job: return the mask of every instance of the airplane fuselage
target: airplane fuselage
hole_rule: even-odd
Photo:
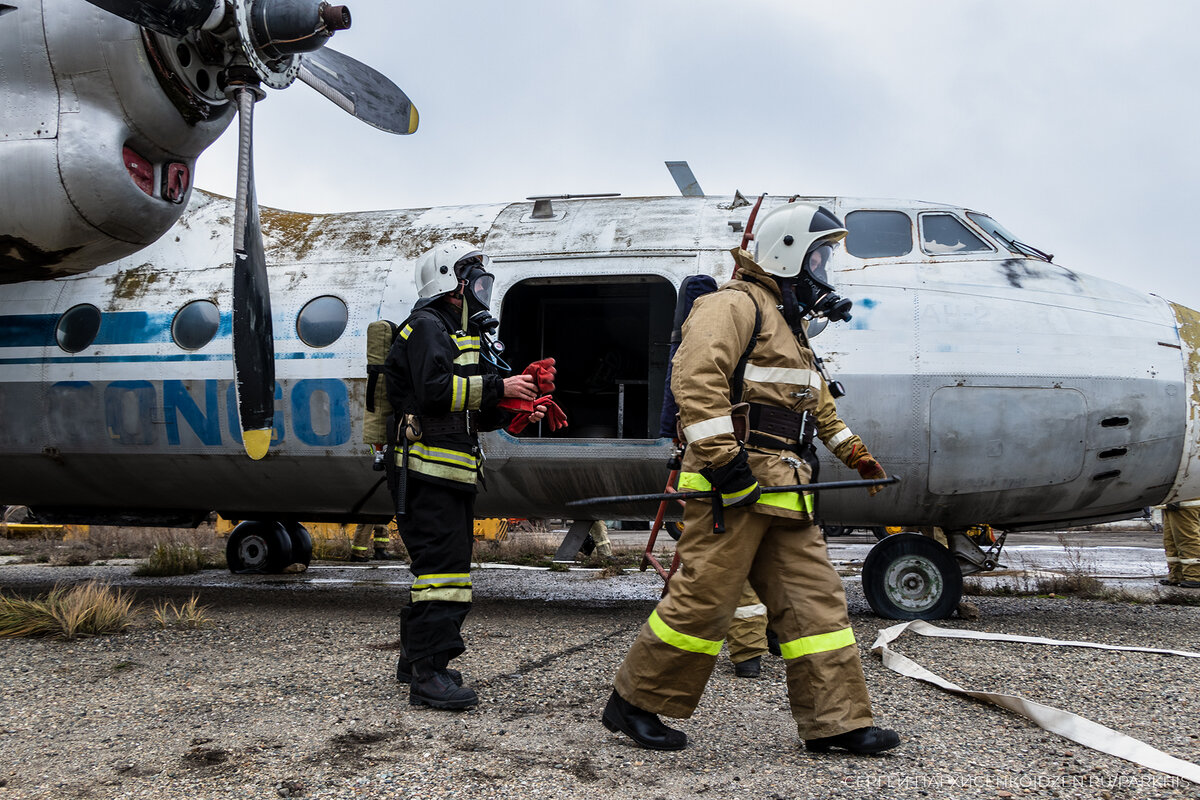
[[[493,303],[514,368],[548,355],[560,361],[558,400],[573,423],[561,434],[484,435],[486,486],[476,506],[480,515],[571,518],[563,503],[587,496],[661,491],[671,442],[657,434],[676,290],[684,277],[701,272],[726,280],[750,209],[727,198],[627,198],[554,201],[548,214],[529,203],[321,215],[262,210],[273,303],[277,379],[274,439],[268,459],[252,463],[243,454],[232,385],[229,266],[232,200],[196,192],[179,224],[146,250],[83,275],[0,288],[0,501],[76,518],[184,519],[216,510],[231,516],[312,519],[390,515],[390,504],[362,440],[366,324],[378,318],[403,321],[415,299],[411,264],[435,242],[451,238],[473,241],[490,254],[496,278]],[[966,209],[925,203],[815,197],[846,220],[852,234],[832,265],[838,293],[854,301],[853,319],[818,332],[812,343],[849,394],[839,402],[840,415],[902,483],[869,500],[863,491],[831,493],[820,500],[820,515],[829,523],[963,526],[984,521],[1007,529],[1123,517],[1166,499],[1200,495],[1195,411],[1197,314],[1158,298],[1057,266],[1012,246]],[[655,510],[643,504],[590,509],[596,517],[646,519]],[[821,480],[858,477],[821,451]],[[946,230],[968,233],[949,243]]]

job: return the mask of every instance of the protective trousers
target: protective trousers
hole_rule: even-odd
[[[409,569],[414,576],[407,613],[403,615],[401,637],[409,661],[431,658],[440,666],[465,651],[460,628],[472,605],[470,566],[473,543],[473,521],[474,493],[459,491],[409,475],[408,483],[408,514],[398,518],[400,533],[411,560]]]
[[[747,580],[744,586],[728,632],[729,659],[736,664],[763,655],[768,652],[766,632],[767,628],[767,610]]]
[[[669,592],[642,627],[615,680],[615,689],[625,700],[645,710],[679,719],[691,716],[706,685],[747,579],[767,607],[770,627],[777,633],[786,665],[789,702],[801,739],[827,737],[872,724],[872,715],[859,655],[849,623],[842,581],[830,563],[819,528],[807,522],[760,514],[750,509],[725,509],[726,534],[713,535],[711,508],[705,501],[688,501],[684,516],[685,530],[678,544],[682,568],[672,579]]]
[[[1173,582],[1186,581],[1200,581],[1200,507],[1174,509],[1166,508],[1163,513],[1164,547],[1169,568],[1169,580]]]
[[[367,523],[360,523],[356,525],[351,548],[351,554],[357,556],[369,556],[373,547],[379,549],[386,549],[389,543],[389,537],[386,525]]]

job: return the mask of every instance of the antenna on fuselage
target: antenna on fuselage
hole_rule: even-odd
[[[687,161],[667,161],[665,163],[682,195],[686,197],[704,197],[704,194]]]

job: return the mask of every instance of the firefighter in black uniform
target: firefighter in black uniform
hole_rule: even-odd
[[[537,386],[530,374],[502,377],[486,349],[497,322],[488,312],[493,276],[487,272],[488,259],[476,246],[460,241],[448,241],[423,254],[417,261],[415,276],[419,298],[411,315],[401,324],[384,366],[388,396],[396,415],[392,430],[397,441],[390,483],[397,506],[399,530],[409,554],[415,578],[401,622],[402,651],[396,677],[410,684],[410,704],[458,710],[478,704],[476,692],[462,685],[462,675],[446,665],[465,650],[460,630],[471,607],[471,563],[476,482],[482,462],[477,433],[506,426],[512,416],[498,406],[505,397],[529,402],[537,398]],[[545,409],[539,406],[528,416],[531,423],[539,422]]]

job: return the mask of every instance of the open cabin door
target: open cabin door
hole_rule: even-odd
[[[568,428],[552,436],[574,438],[625,439],[656,439],[669,353],[669,340],[675,304],[675,287],[665,278],[652,275],[609,275],[597,276],[529,279],[513,285],[504,295],[499,336],[507,346],[505,357],[516,371],[535,360],[553,356],[557,361],[557,389],[554,397],[571,421]],[[551,433],[543,426],[536,436],[549,437]]]

